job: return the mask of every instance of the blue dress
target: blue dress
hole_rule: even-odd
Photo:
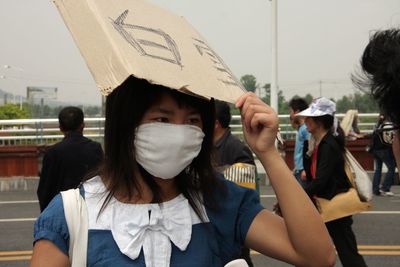
[[[167,266],[178,267],[218,267],[223,266],[228,262],[237,258],[240,253],[240,248],[243,244],[248,230],[254,218],[263,208],[260,204],[257,191],[241,187],[229,181],[225,181],[227,188],[227,193],[225,197],[217,196],[219,207],[217,211],[203,207],[207,218],[206,222],[192,219],[190,240],[185,249],[179,248],[172,242],[168,241],[171,245],[170,260]],[[127,237],[125,235],[118,237],[118,233],[109,228],[113,226],[113,220],[127,220],[141,216],[133,216],[132,209],[143,208],[143,205],[117,203],[114,208],[111,200],[104,213],[106,218],[97,217],[90,219],[90,214],[95,208],[89,207],[89,197],[91,192],[86,191],[85,183],[80,190],[88,205],[89,219],[87,266],[147,266],[143,248],[139,248],[137,257],[132,258],[131,254],[127,253],[119,240]],[[52,241],[64,254],[68,256],[69,240],[68,228],[66,223],[61,195],[59,193],[38,218],[34,228],[34,241],[45,239]],[[129,208],[130,210],[120,211],[126,215],[116,219],[123,204],[122,209]],[[114,209],[107,218],[107,208]],[[87,182],[101,179],[95,177]],[[155,206],[159,204],[147,204]],[[126,242],[123,244],[131,244]]]

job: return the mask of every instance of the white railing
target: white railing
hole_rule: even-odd
[[[58,119],[20,119],[16,120],[0,120],[0,145],[29,145],[33,144],[40,145],[46,145],[55,143],[59,141],[64,137],[58,127]],[[104,118],[85,118],[85,124],[84,135],[102,143],[104,127]]]
[[[31,144],[42,145],[47,145],[55,143],[61,140],[63,136],[58,127],[58,119],[20,119],[16,120],[0,120],[0,145],[27,145]],[[85,118],[85,124],[84,135],[99,142],[103,143],[104,122],[105,118]],[[358,113],[359,121],[358,125],[362,133],[371,133],[374,125],[378,117],[378,113]],[[279,115],[280,125],[280,130],[283,138],[287,140],[294,139],[296,132],[289,123],[289,115]],[[233,134],[241,136],[242,134],[240,119],[240,115],[233,115],[231,125]],[[343,118],[344,114],[337,114],[339,121]]]

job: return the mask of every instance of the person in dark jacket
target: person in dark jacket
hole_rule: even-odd
[[[225,102],[216,100],[215,105],[216,119],[214,131],[214,143],[216,150],[216,162],[217,166],[224,167],[230,166],[235,163],[245,163],[255,165],[253,155],[249,148],[236,136],[232,135],[231,130],[229,126],[231,121],[231,116],[230,109],[229,105]]]
[[[297,114],[299,116],[305,117],[305,122],[308,130],[315,140],[315,145],[311,157],[305,157],[304,163],[309,183],[305,190],[308,195],[312,198],[319,197],[327,199],[331,199],[336,195],[342,192],[347,192],[351,186],[349,179],[346,174],[345,169],[345,161],[344,157],[345,151],[344,135],[335,118],[336,104],[332,101],[324,97],[313,100],[309,108]],[[351,216],[340,218],[327,222],[326,226],[334,243],[341,262],[344,267],[362,267],[366,266],[363,257],[358,253],[356,239],[351,227],[353,221]]]
[[[214,146],[216,150],[215,161],[216,169],[222,172],[226,168],[236,163],[246,163],[255,166],[254,158],[250,149],[237,137],[232,134],[229,126],[231,121],[230,107],[226,102],[215,100],[215,108],[216,118],[214,130]],[[240,258],[244,258],[249,266],[250,267],[254,266],[250,256],[250,250],[242,246]],[[255,170],[255,168],[251,168],[251,171]]]
[[[50,147],[46,152],[43,159],[39,183],[37,191],[40,206],[40,210],[43,211],[54,197],[61,191],[67,190],[72,188],[76,188],[80,183],[83,177],[100,163],[103,157],[103,151],[101,145],[83,136],[84,122],[84,116],[82,110],[76,107],[65,107],[60,112],[58,117],[60,130],[65,136],[62,141]]]
[[[373,178],[373,191],[374,195],[390,196],[394,196],[394,193],[390,191],[391,187],[394,183],[394,179],[396,164],[392,149],[392,144],[387,144],[380,139],[382,139],[381,134],[379,130],[383,124],[387,122],[384,114],[380,114],[378,121],[375,127],[371,137],[372,141],[369,151],[373,154],[375,163],[375,170]],[[383,163],[387,166],[387,170],[381,189],[382,167]]]

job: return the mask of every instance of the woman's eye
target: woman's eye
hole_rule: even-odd
[[[195,124],[196,125],[201,123],[201,119],[197,117],[193,118],[189,118],[189,124]]]
[[[169,122],[168,118],[164,117],[158,117],[160,118],[155,118],[154,121],[159,122],[168,123]]]

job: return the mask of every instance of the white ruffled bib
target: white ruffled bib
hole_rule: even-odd
[[[199,218],[190,206],[188,201],[182,194],[171,200],[160,204],[129,204],[120,202],[113,197],[99,217],[98,215],[105,198],[107,194],[106,189],[100,177],[97,176],[84,183],[85,195],[85,200],[88,208],[89,222],[89,229],[95,229],[110,230],[121,252],[133,260],[135,260],[140,254],[141,248],[143,250],[146,266],[151,267],[169,267],[171,254],[171,241],[182,251],[186,250],[191,238],[192,229],[192,225],[201,222]]]

